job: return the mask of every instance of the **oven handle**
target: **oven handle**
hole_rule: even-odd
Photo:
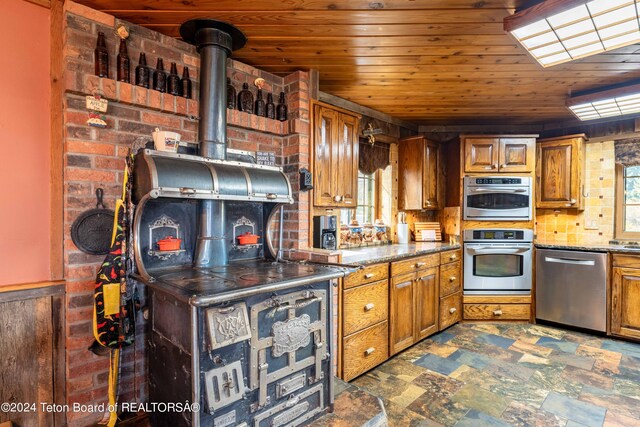
[[[499,248],[480,249],[466,248],[472,254],[516,254],[525,253],[531,251],[531,248],[509,247],[503,247]]]
[[[526,188],[519,188],[515,189],[505,188],[469,188],[469,193],[505,193],[509,194],[520,193],[524,193],[530,191]]]

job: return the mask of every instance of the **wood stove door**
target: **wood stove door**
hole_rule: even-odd
[[[253,409],[260,409],[269,404],[271,393],[267,393],[267,386],[299,371],[309,368],[305,386],[315,384],[330,374],[330,366],[323,367],[323,361],[330,359],[327,341],[327,311],[328,291],[321,289],[295,291],[284,295],[274,296],[250,307],[250,320],[252,332],[250,355],[250,390],[258,390],[258,403]]]

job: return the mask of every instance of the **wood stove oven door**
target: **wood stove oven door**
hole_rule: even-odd
[[[250,356],[250,390],[258,390],[258,402],[251,410],[257,410],[270,404],[270,395],[279,398],[291,398],[294,391],[306,389],[310,385],[320,382],[326,375],[330,375],[330,362],[324,363],[324,370],[328,371],[323,373],[323,361],[330,360],[327,342],[327,290],[314,289],[294,292],[288,294],[275,296],[251,306],[250,313],[252,334]],[[294,373],[299,374],[281,381]]]

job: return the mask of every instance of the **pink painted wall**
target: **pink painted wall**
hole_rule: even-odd
[[[49,111],[50,91],[49,73],[50,65],[50,10],[22,0],[2,0],[2,12],[0,16],[0,223],[0,285],[50,280],[50,187],[50,115]]]

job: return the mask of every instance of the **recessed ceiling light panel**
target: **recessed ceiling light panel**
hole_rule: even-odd
[[[568,99],[566,104],[571,111],[581,120],[591,120],[609,117],[640,113],[640,84],[634,85],[602,91],[595,93],[575,97]]]
[[[640,42],[640,0],[568,0],[564,1],[548,0],[504,19],[504,29],[511,33],[542,66],[547,67],[626,46]]]

